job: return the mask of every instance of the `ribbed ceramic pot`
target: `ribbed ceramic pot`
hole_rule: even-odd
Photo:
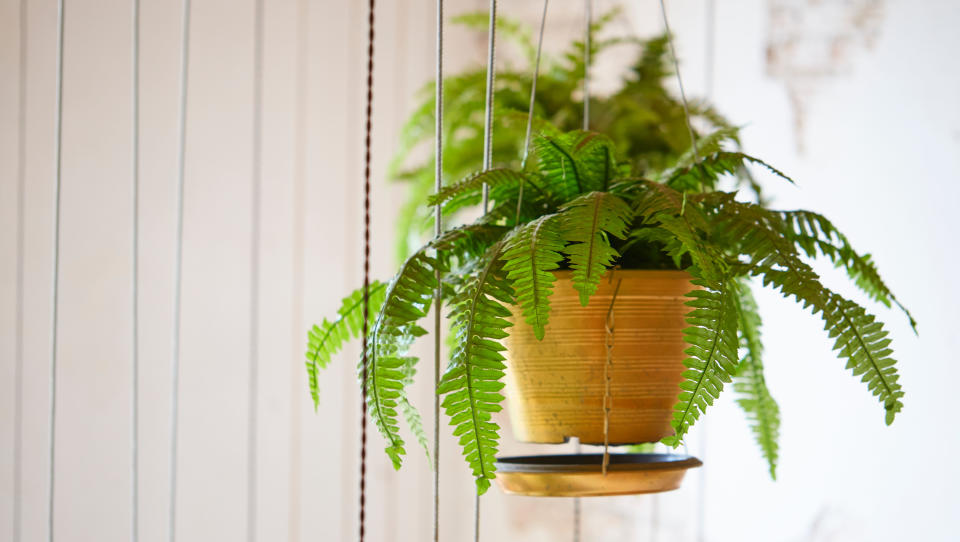
[[[510,335],[506,340],[508,406],[515,437],[518,441],[541,443],[559,443],[576,436],[583,443],[600,444],[604,443],[604,368],[607,363],[606,322],[616,284],[621,281],[613,308],[614,324],[612,362],[609,368],[610,386],[609,444],[627,444],[657,441],[673,433],[670,423],[682,376],[685,345],[681,331],[686,327],[684,316],[691,309],[685,305],[685,294],[694,288],[687,273],[680,271],[639,270],[615,270],[611,281],[609,271],[586,307],[581,306],[578,292],[572,287],[570,271],[558,271],[552,296],[550,318],[543,341],[536,339],[532,328],[524,322],[519,308],[515,307]]]

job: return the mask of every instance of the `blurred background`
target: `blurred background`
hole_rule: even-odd
[[[817,320],[771,291],[761,291],[768,383],[782,410],[782,450],[777,482],[772,481],[730,392],[689,436],[690,451],[705,461],[676,492],[655,496],[587,499],[583,505],[583,540],[824,541],[957,540],[960,433],[950,411],[960,372],[956,290],[946,272],[960,265],[952,217],[960,197],[960,71],[953,56],[960,48],[960,8],[948,0],[742,0],[717,2],[712,14],[704,0],[672,0],[667,3],[688,94],[708,98],[742,130],[745,149],[797,178],[797,186],[770,183],[775,207],[815,209],[831,217],[859,249],[872,254],[887,282],[920,321],[916,337],[901,314],[870,305],[888,325],[900,363],[906,407],[889,428],[874,400],[833,355]],[[254,2],[198,0],[192,6],[186,149],[177,539],[239,541],[247,536],[250,307],[259,305],[255,461],[257,541],[354,541],[357,525],[359,397],[354,372],[357,348],[348,348],[322,376],[320,408],[311,406],[302,358],[307,326],[335,312],[342,293],[359,285],[361,265],[365,2],[274,0],[265,3],[260,274],[258,303],[251,304],[252,153],[254,121]],[[58,540],[107,542],[129,539],[131,468],[131,2],[121,0],[67,1],[65,15],[62,200],[55,522]],[[0,439],[0,540],[13,540],[15,435],[20,74],[26,73],[24,167],[21,515],[22,541],[46,537],[57,4],[51,0],[1,0],[0,5]],[[140,324],[140,540],[167,540],[170,381],[181,3],[144,0],[141,7]],[[394,268],[393,219],[404,188],[385,179],[386,165],[417,90],[434,76],[434,2],[394,1],[378,5],[374,119],[373,276],[386,279]],[[397,542],[428,540],[431,534],[431,477],[426,460],[413,444],[402,472],[393,472],[374,432],[370,435],[367,540]],[[504,496],[496,487],[482,498],[482,541],[572,541],[572,501]],[[468,540],[473,528],[473,481],[446,429],[441,452],[441,539]],[[657,2],[595,0],[596,13],[624,6],[612,32],[651,37],[663,31]],[[545,48],[555,52],[583,33],[583,2],[554,0],[548,17]],[[448,26],[446,56],[448,73],[484,61],[486,35]],[[594,69],[597,93],[614,86],[634,52],[607,53]],[[500,14],[536,25],[542,5],[534,0],[502,0]],[[414,392],[428,428],[432,423],[430,377],[421,375]],[[449,0],[448,14],[487,9],[484,0]],[[833,269],[823,268],[827,284],[862,301]],[[504,432],[503,452],[531,451]]]

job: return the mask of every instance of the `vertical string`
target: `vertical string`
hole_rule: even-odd
[[[248,402],[247,481],[247,541],[252,542],[257,539],[257,459],[258,425],[257,421],[259,352],[259,326],[260,268],[260,253],[261,233],[260,229],[262,168],[262,113],[264,8],[262,0],[255,0],[254,11],[253,98],[251,182],[250,296]]]
[[[585,23],[584,46],[584,62],[583,95],[583,131],[589,130],[590,106],[589,79],[591,55],[590,56],[591,45],[592,9],[592,0],[585,0]]]
[[[139,58],[140,50],[140,0],[132,0],[132,122],[131,131],[132,160],[131,169],[132,227],[131,250],[132,254],[131,265],[131,335],[132,339],[131,352],[131,524],[131,541],[136,542],[139,538],[138,518],[139,514],[139,454],[138,450],[139,432],[139,339],[138,335],[139,321],[138,295],[139,291],[139,163],[140,157],[139,144],[140,105],[139,100],[140,78]]]
[[[171,395],[170,428],[168,541],[175,542],[176,536],[177,480],[178,420],[180,344],[182,281],[182,265],[186,135],[188,70],[189,54],[190,12],[191,0],[182,0],[179,104],[177,169],[175,205],[175,244],[173,294],[173,318],[171,364]]]
[[[17,185],[16,296],[15,307],[14,390],[13,484],[12,515],[12,542],[20,542],[21,533],[22,485],[22,438],[23,398],[23,339],[24,317],[24,267],[26,152],[27,61],[28,57],[27,44],[27,0],[21,0],[19,8],[18,115],[18,156]]]
[[[592,0],[585,0],[584,4],[585,12],[584,45],[583,102],[583,118],[582,127],[584,131],[589,130],[590,110],[589,76],[590,70],[591,29],[592,23]],[[580,542],[581,538],[581,509],[582,505],[579,497],[574,497],[573,502],[573,538],[574,542]],[[577,455],[581,454],[581,444],[578,437],[575,442],[575,452]]]
[[[536,90],[539,72],[545,23],[548,7],[549,0],[544,0],[543,10],[540,23],[534,69],[532,79],[528,113],[521,165],[521,169],[525,169],[526,163],[529,155],[529,151],[536,98]],[[522,178],[519,187],[515,224],[519,224],[523,200],[524,182]]]
[[[65,11],[64,0],[57,0],[57,33],[55,99],[56,104],[54,146],[55,165],[53,195],[53,210],[52,275],[50,357],[49,408],[48,493],[48,541],[53,542],[55,538],[54,524],[55,508],[56,409],[58,345],[58,315],[60,256],[60,228],[62,160],[63,89],[64,41],[64,27]]]
[[[704,76],[705,84],[704,97],[709,99],[713,93],[714,77],[715,43],[715,0],[706,0],[705,59],[705,71]],[[705,542],[706,538],[705,527],[706,503],[706,466],[699,468],[698,481],[696,523],[696,542]],[[709,420],[705,418],[701,423],[702,427],[699,432],[700,440],[700,457],[706,460],[708,444]]]
[[[365,537],[366,473],[367,418],[366,394],[368,381],[368,350],[370,251],[370,234],[371,150],[374,50],[375,27],[374,22],[375,0],[369,0],[367,64],[365,126],[364,181],[364,191],[363,282],[362,368],[361,407],[361,449],[359,527],[359,541],[364,542]]]
[[[292,239],[291,316],[292,328],[291,343],[293,352],[299,352],[302,346],[304,277],[303,268],[303,255],[305,248],[304,228],[305,230],[307,131],[308,103],[307,97],[309,36],[309,0],[299,0],[297,13],[298,21],[297,31],[296,108],[294,127],[295,144],[292,225]],[[292,374],[290,396],[290,428],[289,501],[288,518],[290,542],[300,542],[301,486],[301,414],[300,401],[303,392],[302,379],[302,363],[295,358]]]
[[[496,23],[497,0],[490,0],[488,38],[488,49],[485,106],[484,139],[484,152],[483,171],[489,170],[492,166],[492,147],[493,141],[492,127],[494,103],[495,65],[495,53]],[[483,189],[483,213],[487,214],[489,205],[489,186],[484,182]]]
[[[443,66],[444,10],[443,0],[436,1],[437,20],[435,107],[435,192],[439,193],[442,188],[443,156]],[[433,455],[434,460],[433,477],[433,541],[439,542],[439,516],[440,442],[440,401],[439,394],[433,393],[434,428]],[[442,309],[441,286],[441,271],[438,265],[435,270],[435,279],[438,285],[435,291],[434,324],[434,390],[439,386],[441,357],[441,313]],[[435,238],[439,238],[443,232],[442,213],[442,204],[438,203],[435,208]],[[438,248],[436,256],[439,261],[440,252]]]
[[[691,123],[691,118],[680,71],[672,33],[670,29],[664,0],[659,0],[664,28],[666,33],[672,60],[677,78],[684,114],[686,125],[691,143],[692,148],[696,162],[699,163],[700,159],[696,138]]]

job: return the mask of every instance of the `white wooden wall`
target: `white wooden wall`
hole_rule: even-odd
[[[747,148],[796,175],[802,187],[774,189],[782,207],[809,206],[837,217],[857,245],[875,254],[887,280],[921,320],[921,338],[914,338],[897,314],[886,313],[903,366],[908,405],[893,429],[882,428],[880,409],[831,356],[816,321],[764,294],[771,385],[784,411],[784,452],[779,483],[770,483],[730,397],[691,440],[694,453],[708,433],[706,540],[952,540],[960,472],[951,458],[960,448],[957,432],[949,428],[951,385],[960,374],[950,355],[958,350],[954,293],[943,293],[957,260],[951,224],[960,168],[960,77],[948,54],[960,47],[955,30],[960,14],[951,2],[880,1],[883,15],[877,42],[854,56],[848,71],[827,79],[806,105],[805,153],[797,154],[791,105],[783,81],[769,77],[764,61],[767,38],[783,29],[769,26],[768,1],[718,2],[715,95],[722,111],[744,125]],[[342,293],[358,285],[360,268],[364,2],[274,0],[266,2],[258,468],[258,540],[353,540],[356,532],[358,399],[352,367],[356,349],[350,349],[322,376],[320,409],[312,412],[301,361],[306,325],[333,312]],[[130,1],[67,0],[65,75],[56,527],[61,541],[121,541],[129,531],[130,331]],[[187,541],[245,538],[253,60],[253,1],[194,0],[186,168],[178,540]],[[140,305],[141,541],[166,540],[169,383],[180,7],[176,1],[142,0]],[[28,4],[23,465],[23,541],[45,539],[53,151],[55,1],[31,0]],[[374,158],[374,275],[385,278],[392,268],[393,210],[403,190],[381,180],[384,167],[413,92],[434,73],[433,2],[378,2]],[[19,24],[19,0],[0,0],[0,487],[0,540],[8,540],[12,522],[12,481]],[[374,433],[370,438],[369,540],[399,542],[429,539],[431,480],[425,461],[411,438],[406,468],[394,474]],[[670,495],[585,501],[585,540],[695,540],[699,473]],[[484,499],[484,540],[569,540],[570,501],[505,497],[495,488]],[[467,540],[472,530],[472,485],[452,438],[444,437],[442,457],[442,540]],[[669,2],[688,85],[694,95],[703,92],[704,16],[699,0]],[[580,30],[581,2],[552,2],[547,44],[561,43]],[[484,39],[449,32],[447,53],[449,70],[483,57]],[[625,25],[646,34],[660,30],[658,7],[652,2],[631,2]],[[501,1],[501,11],[535,21],[540,2]],[[415,389],[426,424],[430,426],[429,360]],[[449,13],[485,8],[484,0],[449,0]],[[598,67],[599,86],[616,78],[617,58]],[[505,452],[530,451],[505,433]]]

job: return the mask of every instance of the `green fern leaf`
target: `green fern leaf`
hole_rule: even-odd
[[[694,308],[685,318],[689,326],[684,331],[684,338],[689,347],[685,352],[690,356],[683,362],[687,369],[683,374],[684,381],[680,385],[681,392],[675,405],[672,423],[675,434],[662,440],[667,445],[677,447],[689,429],[719,396],[725,383],[729,383],[737,370],[738,359],[737,354],[737,289],[734,280],[711,281],[696,277],[692,283],[702,287],[686,294],[692,299],[685,304]],[[698,270],[692,268],[691,273],[697,276]]]
[[[746,351],[734,380],[734,389],[738,396],[737,402],[746,414],[755,438],[768,465],[771,478],[776,479],[776,470],[779,453],[779,436],[780,420],[779,407],[769,391],[764,378],[762,357],[763,347],[760,334],[761,320],[757,306],[749,287],[744,281],[739,286],[740,295],[739,304],[739,320],[740,346]]]
[[[334,354],[338,353],[345,342],[360,335],[362,330],[363,316],[363,289],[357,289],[345,298],[337,312],[339,317],[331,322],[325,318],[319,325],[315,325],[308,331],[308,342],[306,354],[306,366],[311,396],[316,410],[319,402],[318,377],[319,370],[327,368]],[[385,298],[386,284],[375,280],[369,286],[369,306],[368,329],[372,328]]]
[[[519,187],[520,182],[530,182],[524,173],[510,169],[502,168],[495,168],[489,170],[475,173],[452,185],[443,188],[440,192],[429,197],[428,202],[431,207],[443,203],[446,212],[452,212],[472,203],[480,198],[483,185],[486,184],[491,190],[504,185]]]
[[[466,277],[451,301],[452,332],[456,336],[457,348],[453,351],[451,362],[444,374],[438,387],[438,393],[445,396],[442,403],[462,447],[464,456],[475,477],[478,494],[485,493],[495,475],[495,457],[498,450],[499,426],[491,420],[491,413],[501,410],[504,368],[503,346],[498,341],[508,335],[505,330],[511,324],[505,319],[512,313],[503,305],[513,303],[513,293],[509,284],[502,275],[502,243],[497,243],[487,253],[481,265]]]
[[[526,322],[533,327],[535,336],[542,341],[548,320],[550,308],[549,297],[552,293],[555,277],[550,271],[557,269],[563,258],[564,241],[561,237],[557,221],[557,215],[546,215],[520,228],[508,239],[501,259],[505,262],[503,268],[516,293],[517,303],[522,309]]]
[[[575,131],[555,136],[538,136],[534,142],[534,151],[538,161],[538,166],[544,182],[544,188],[554,194],[559,200],[568,201],[581,194],[593,191],[606,191],[618,172],[613,144],[607,137],[593,132]]]
[[[705,157],[699,161],[675,172],[668,178],[667,184],[676,189],[682,191],[708,189],[715,189],[719,178],[724,175],[730,175],[735,174],[749,163],[755,164],[763,167],[775,175],[795,185],[793,180],[782,172],[762,160],[740,152],[720,151]]]
[[[607,234],[621,239],[625,237],[633,214],[629,205],[620,198],[609,193],[592,192],[579,197],[562,207],[559,217],[562,237],[569,245],[563,250],[569,258],[573,273],[572,278],[573,286],[580,294],[580,301],[583,306],[587,305],[590,297],[595,292],[603,274],[619,254],[610,244]]]
[[[399,468],[405,453],[404,442],[399,433],[397,407],[405,396],[405,387],[410,378],[417,359],[406,354],[413,339],[427,332],[416,323],[429,312],[437,284],[435,276],[435,261],[421,251],[408,258],[387,288],[384,302],[371,332],[366,365],[367,381],[365,393],[369,414],[387,443],[386,451],[395,468]],[[361,363],[359,369],[362,374],[364,369]]]

